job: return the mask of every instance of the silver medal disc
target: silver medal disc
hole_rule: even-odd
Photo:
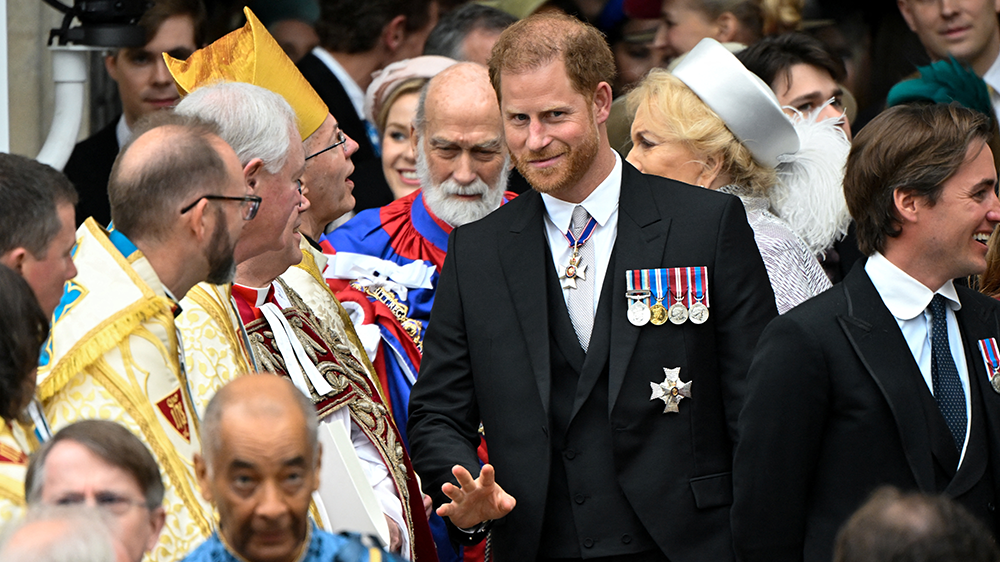
[[[627,315],[629,322],[635,326],[640,327],[650,322],[651,314],[649,307],[642,301],[635,301],[628,306]]]
[[[991,379],[991,385],[994,391],[1000,394],[1000,373],[998,370],[994,370],[993,376]]]
[[[680,302],[676,302],[668,308],[668,315],[670,322],[676,325],[680,325],[687,321],[689,316],[688,309]]]
[[[707,321],[709,314],[709,308],[700,302],[696,302],[690,307],[689,314],[689,318],[692,323],[700,325]]]

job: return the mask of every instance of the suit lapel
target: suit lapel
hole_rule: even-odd
[[[906,457],[920,490],[931,492],[935,491],[935,481],[931,453],[931,444],[927,429],[928,425],[924,416],[920,391],[926,388],[923,379],[895,320],[886,307],[862,266],[858,264],[842,283],[848,305],[848,314],[838,316],[838,320],[856,354],[881,391],[895,419]],[[897,349],[899,353],[886,352]]]
[[[605,284],[611,283],[610,351],[609,356],[609,415],[621,389],[629,363],[642,328],[633,325],[627,321],[627,308],[625,270],[661,268],[664,261],[664,252],[671,219],[669,209],[657,209],[648,180],[629,164],[623,161],[623,174],[618,216],[618,229],[614,249],[614,264],[610,264],[605,279]]]
[[[1000,422],[1000,402],[994,394],[982,355],[978,346],[979,340],[999,336],[996,318],[991,308],[976,305],[971,291],[961,287],[957,287],[963,306],[956,313],[966,354],[972,409],[972,418],[970,442],[958,474],[946,491],[950,496],[957,496],[967,491],[980,480],[989,461],[988,456],[977,453],[973,446],[975,437],[993,445],[989,429]],[[981,428],[985,428],[986,435],[975,435]]]
[[[548,252],[544,224],[544,205],[538,192],[531,191],[518,197],[525,200],[525,207],[512,223],[508,231],[499,233],[499,252],[506,283],[525,342],[542,403],[547,415],[550,407],[551,371],[549,348],[549,326],[546,290],[546,267],[552,267]]]

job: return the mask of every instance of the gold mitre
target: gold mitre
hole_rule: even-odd
[[[319,128],[329,113],[327,106],[250,9],[245,7],[244,12],[248,21],[245,26],[224,36],[213,43],[196,51],[185,61],[175,59],[166,53],[162,54],[182,96],[200,87],[222,82],[243,82],[262,87],[280,95],[291,105],[297,115],[297,126],[303,140]]]

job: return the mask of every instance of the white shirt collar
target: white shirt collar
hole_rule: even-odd
[[[993,62],[991,66],[983,76],[983,80],[992,88],[994,92],[1000,92],[1000,55]]]
[[[616,151],[612,151],[615,157],[615,163],[611,172],[584,201],[580,203],[597,222],[602,227],[606,226],[613,213],[617,209],[621,189],[622,171],[621,159]],[[564,201],[547,194],[541,194],[550,221],[562,232],[569,230],[572,218],[572,213],[577,204]]]
[[[322,61],[336,77],[344,89],[352,103],[361,121],[365,119],[364,110],[364,105],[365,93],[350,75],[330,52],[318,46],[312,50],[312,54]]]
[[[123,114],[122,113],[116,127],[116,139],[118,143],[119,151],[123,148],[126,143],[131,139],[132,134]]]
[[[893,316],[902,320],[910,320],[915,318],[927,308],[935,294],[940,294],[947,299],[949,307],[953,310],[958,310],[962,307],[951,279],[936,291],[932,291],[877,252],[866,261],[865,269],[884,303]]]

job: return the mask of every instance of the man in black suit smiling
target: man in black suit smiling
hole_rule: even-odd
[[[866,255],[838,285],[771,323],[762,336],[750,370],[746,405],[740,417],[734,471],[733,529],[738,558],[749,561],[829,561],[836,531],[880,484],[953,497],[997,533],[996,506],[1000,498],[1000,378],[997,373],[1000,304],[951,280],[985,271],[986,241],[1000,220],[996,171],[989,145],[991,128],[988,117],[956,105],[904,106],[890,108],[868,124],[857,136],[848,160],[844,186],[847,203],[857,226],[858,247]]]
[[[548,14],[525,19],[504,31],[494,50],[489,72],[500,103],[507,145],[519,171],[534,188],[483,219],[453,230],[426,339],[420,375],[411,395],[409,431],[414,464],[441,515],[449,518],[456,538],[475,543],[492,527],[496,560],[593,559],[621,561],[729,560],[733,557],[729,527],[732,448],[750,354],[764,325],[776,315],[772,291],[740,201],[734,197],[639,173],[609,147],[605,123],[611,106],[612,54],[598,31],[570,17]],[[476,456],[480,421],[485,431],[491,463],[480,471]]]

